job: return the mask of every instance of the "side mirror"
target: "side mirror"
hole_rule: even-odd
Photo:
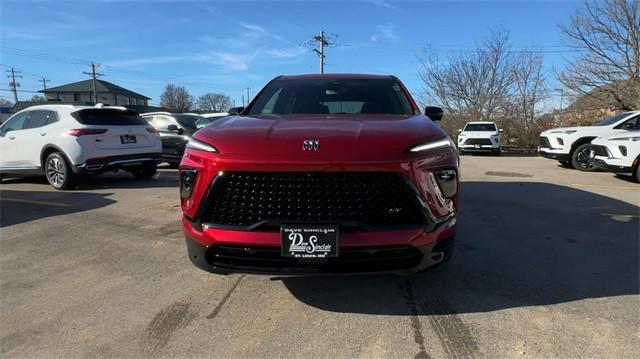
[[[501,132],[505,131],[502,129],[497,130],[500,132]]]
[[[462,129],[458,129],[458,133],[461,133],[462,131]]]
[[[244,107],[234,107],[229,109],[228,112],[229,115],[235,115],[241,113],[244,109]]]
[[[171,132],[175,132],[180,135],[184,132],[182,128],[180,128],[176,125],[175,124],[171,124],[167,126],[167,130]]]
[[[424,114],[427,116],[433,121],[438,121],[442,120],[443,115],[443,111],[442,108],[438,107],[434,107],[426,106]]]

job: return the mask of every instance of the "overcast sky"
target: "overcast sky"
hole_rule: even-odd
[[[443,57],[470,49],[488,35],[491,29],[503,28],[509,31],[514,49],[540,49],[545,52],[545,65],[549,72],[559,68],[575,54],[565,44],[557,28],[583,3],[574,1],[332,1],[126,1],[110,0],[56,1],[2,0],[0,20],[2,47],[0,62],[3,72],[12,66],[22,72],[20,99],[28,99],[43,86],[37,81],[44,76],[52,86],[86,79],[90,60],[99,63],[103,79],[151,97],[151,103],[157,104],[163,87],[169,82],[184,86],[195,96],[211,91],[228,93],[240,106],[244,89],[249,87],[253,95],[272,78],[280,74],[314,73],[319,71],[318,59],[307,42],[321,30],[337,35],[336,46],[327,50],[326,72],[343,72],[389,74],[396,75],[416,94],[421,86],[417,75],[420,57],[428,44]],[[1,77],[0,96],[12,100],[7,77]]]

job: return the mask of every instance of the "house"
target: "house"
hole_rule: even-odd
[[[78,105],[91,105],[95,103],[102,103],[106,105],[124,105],[147,106],[150,98],[103,80],[95,80],[97,101],[93,101],[93,80],[89,79],[82,81],[76,82],[39,91],[44,93],[48,102],[60,102]]]
[[[640,79],[633,79],[631,80],[614,82],[614,83],[597,88],[588,93],[579,95],[575,99],[562,113],[563,125],[590,125],[598,121],[612,116],[618,113],[633,109],[637,109],[640,104]],[[613,96],[615,92],[618,96]]]

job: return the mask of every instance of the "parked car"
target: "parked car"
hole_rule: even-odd
[[[119,169],[128,171],[138,178],[147,178],[155,175],[157,163],[160,159],[161,145],[157,131],[150,126],[134,111],[118,107],[95,107],[64,105],[41,105],[28,108],[15,114],[0,126],[0,175],[23,175],[44,174],[51,185],[57,189],[69,189],[73,188],[79,175],[99,173]]]
[[[442,118],[442,109],[428,106],[423,115],[406,88],[397,78],[389,75],[317,75],[282,76],[270,81],[248,107],[237,114],[219,120],[194,134],[189,141],[179,169],[179,179],[184,231],[190,260],[199,267],[215,273],[231,273],[235,272],[300,274],[326,272],[408,272],[419,271],[447,260],[452,253],[458,204],[458,155],[454,143],[435,122]]]
[[[201,113],[200,115],[206,118],[211,119],[212,122],[219,119],[223,118],[229,115],[229,113],[227,112],[213,112],[211,113]]]
[[[185,146],[192,135],[198,130],[210,124],[214,120],[197,114],[185,113],[153,112],[140,115],[145,119],[159,132],[162,145],[162,160],[173,165],[179,164],[185,149]]]
[[[591,155],[594,165],[599,168],[621,175],[633,176],[640,183],[640,120],[636,124],[636,129],[623,133],[616,133],[601,137],[592,140]]]
[[[501,154],[501,135],[502,129],[499,129],[494,122],[468,122],[463,129],[459,129],[458,142],[458,150],[461,155],[467,152],[490,152],[497,155]]]
[[[591,141],[597,137],[604,136],[611,134],[623,134],[631,130],[636,129],[640,120],[640,110],[622,113],[594,124],[593,126],[585,126],[561,128],[556,128],[545,131],[540,134],[540,143],[538,149],[539,154],[546,158],[557,160],[564,165],[573,167],[582,171],[594,171],[598,169],[593,163],[590,158],[591,148]]]

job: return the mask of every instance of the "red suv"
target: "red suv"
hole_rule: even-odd
[[[404,85],[394,76],[326,74],[319,75],[281,76],[269,82],[247,107],[196,132],[189,142],[180,166],[180,187],[184,229],[189,257],[198,267],[214,273],[257,273],[280,274],[389,272],[415,272],[447,260],[452,253],[458,204],[458,156],[455,146],[442,129],[433,122],[442,119],[442,109],[428,106],[423,115]]]

